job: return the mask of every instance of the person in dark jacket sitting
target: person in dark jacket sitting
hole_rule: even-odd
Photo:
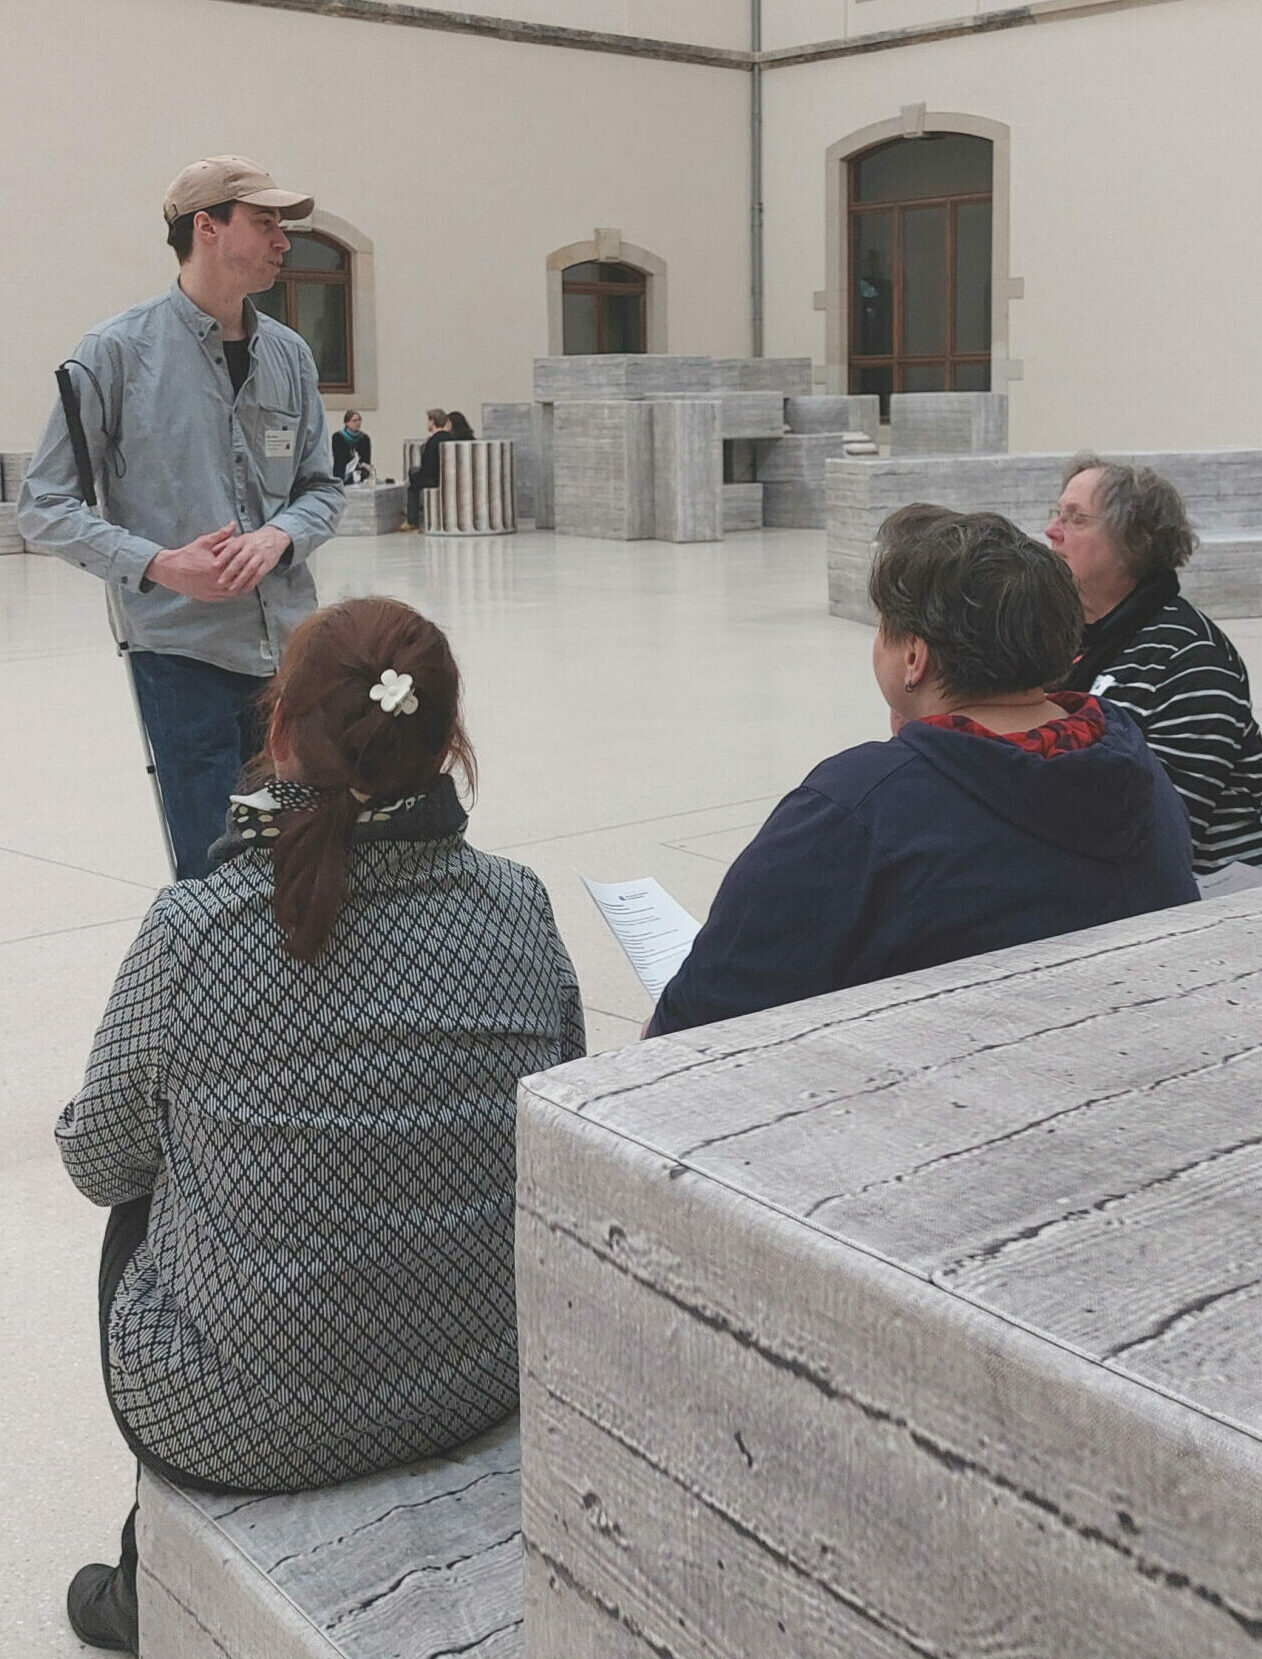
[[[362,429],[362,414],[354,410],[346,410],[343,428],[332,434],[333,474],[341,482],[348,485],[363,482],[371,477],[371,439]]]
[[[435,406],[427,411],[427,439],[421,453],[419,466],[409,470],[405,530],[419,530],[421,526],[423,497],[426,490],[438,488],[440,483],[441,457],[440,452],[442,444],[453,440],[449,414],[444,410]]]
[[[728,872],[688,958],[664,991],[645,1033],[654,1036],[1197,899],[1188,818],[1180,799],[1129,714],[1087,694],[1044,691],[1066,674],[1078,648],[1083,613],[1072,579],[1057,556],[996,514],[963,515],[919,505],[895,514],[881,529],[868,592],[880,619],[874,650],[875,677],[890,708],[892,740],[862,744],[823,761],[777,808]]]

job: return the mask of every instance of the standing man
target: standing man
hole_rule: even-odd
[[[170,186],[162,208],[180,272],[169,292],[99,325],[78,345],[71,365],[101,505],[93,510],[83,501],[64,412],[54,409],[21,490],[17,519],[26,540],[107,581],[119,601],[140,707],[153,752],[179,878],[204,876],[241,765],[255,747],[254,699],[274,672],[287,634],[317,604],[308,556],[334,533],[344,502],[330,465],[331,453],[313,355],[299,335],[257,311],[247,296],[272,288],[290,244],[280,224],[309,215],[313,199],[281,188],[255,163],[239,156],[216,156],[187,166]]]
[[[425,490],[438,488],[440,483],[440,445],[453,439],[448,413],[439,407],[427,410],[427,440],[422,450],[419,466],[410,470],[405,529],[420,530],[422,521],[422,503]]]

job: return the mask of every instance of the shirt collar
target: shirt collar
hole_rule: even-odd
[[[218,336],[221,332],[218,322],[194,303],[182,288],[177,277],[170,291],[171,302],[177,316],[200,341],[204,341],[213,333]],[[243,313],[247,341],[252,353],[257,335],[258,313],[248,297],[244,301]]]

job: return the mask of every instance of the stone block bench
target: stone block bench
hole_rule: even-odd
[[[525,1081],[519,1103],[518,1290],[521,1332],[526,1651],[531,1659],[1008,1659],[1256,1659],[1262,1629],[1262,896],[1257,890],[938,968],[592,1058]]]
[[[141,1659],[452,1659],[520,1659],[522,1618],[518,1436],[514,1420],[449,1456],[383,1475],[298,1495],[245,1499],[186,1492],[145,1472],[141,1482],[138,1537]]]
[[[396,532],[402,527],[405,517],[407,485],[364,482],[345,489],[345,507],[336,533],[340,536],[372,536]]]
[[[896,508],[920,500],[968,511],[993,510],[1008,517],[1040,539],[1060,489],[1067,454],[895,456],[887,459],[828,458],[824,463],[829,567],[829,604],[833,614],[861,621],[874,621],[865,593],[875,535],[881,521]],[[1160,471],[1181,492],[1202,545],[1179,576],[1186,597],[1216,619],[1262,615],[1262,450],[1116,454],[1113,458]]]

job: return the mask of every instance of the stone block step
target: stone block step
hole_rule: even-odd
[[[522,1615],[519,1455],[516,1419],[483,1437],[442,1458],[332,1488],[252,1499],[188,1492],[145,1472],[141,1480],[139,1526],[141,1659],[432,1659],[464,1652],[486,1659],[520,1659]]]

